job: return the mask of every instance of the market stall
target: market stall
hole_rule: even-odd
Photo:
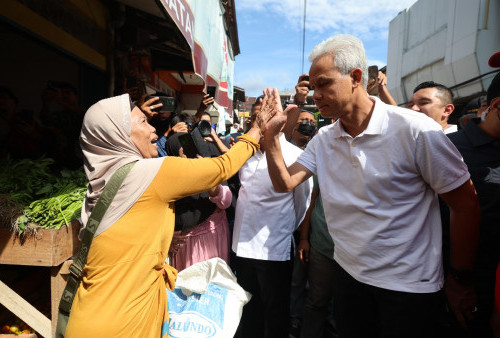
[[[82,170],[54,172],[50,167],[52,159],[33,160],[8,161],[0,167],[0,304],[9,312],[1,311],[0,322],[3,334],[12,329],[12,334],[29,333],[36,331],[39,336],[52,337],[55,331],[59,300],[65,285],[69,271],[70,259],[79,247],[78,233],[80,228],[79,218],[83,197],[86,190],[85,177]],[[50,285],[50,310],[42,312],[37,304],[32,304],[24,298],[28,291],[45,282]],[[25,278],[12,278],[12,270],[17,266],[23,266]],[[33,274],[28,267],[45,267],[46,272]],[[17,321],[4,322],[9,314],[18,317]],[[23,331],[18,323],[27,324]]]

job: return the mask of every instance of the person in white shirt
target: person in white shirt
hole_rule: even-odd
[[[449,116],[454,112],[453,97],[452,92],[446,86],[431,81],[427,81],[420,84],[414,89],[413,94],[407,106],[409,109],[423,113],[431,118],[440,124],[445,134],[452,133],[457,131],[457,125],[448,124]]]
[[[350,35],[337,35],[322,42],[314,48],[309,58],[312,63],[309,73],[314,100],[322,115],[338,119],[334,124],[321,129],[295,163],[288,165],[283,159],[278,134],[287,117],[279,103],[279,94],[276,88],[266,90],[262,108],[264,141],[269,174],[277,192],[290,191],[313,174],[317,174],[328,228],[334,242],[334,311],[339,337],[432,337],[436,330],[443,280],[441,252],[441,226],[437,194],[449,205],[451,217],[451,264],[456,273],[447,276],[445,287],[450,307],[458,319],[465,325],[466,319],[474,315],[476,301],[473,287],[462,279],[473,267],[478,240],[480,211],[476,194],[465,165],[456,149],[436,123],[424,115],[399,107],[387,105],[377,98],[368,96],[366,91],[367,75],[366,58],[362,41]]]
[[[307,181],[286,193],[278,193],[274,191],[268,172],[265,154],[261,144],[261,149],[243,165],[239,172],[241,186],[237,200],[232,247],[236,255],[235,269],[238,283],[252,295],[250,302],[244,306],[239,330],[243,337],[266,337],[273,338],[288,337],[289,321],[289,301],[292,266],[291,254],[292,246],[292,235],[304,217],[310,201],[312,182]],[[291,165],[303,151],[286,140],[284,134],[280,133],[279,141],[283,150],[284,161]]]

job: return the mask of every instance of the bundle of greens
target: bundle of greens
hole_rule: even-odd
[[[86,192],[86,188],[70,184],[67,188],[58,192],[52,197],[33,201],[31,204],[23,209],[23,215],[17,218],[15,226],[20,233],[24,232],[28,223],[33,223],[43,228],[52,229],[58,229],[64,225],[69,226],[70,222],[80,217],[83,200]]]
[[[83,200],[85,195],[87,183],[83,170],[71,171],[65,170],[55,173],[50,169],[53,159],[43,158],[38,160],[25,159],[16,161],[8,159],[0,165],[0,195],[5,197],[0,199],[0,214],[10,215],[16,211],[16,217],[10,216],[10,223],[13,229],[21,234],[28,230],[30,223],[43,228],[58,229],[64,225],[68,226],[70,222],[79,217]],[[21,209],[23,214],[18,214]]]

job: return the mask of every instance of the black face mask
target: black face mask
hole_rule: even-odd
[[[303,135],[311,137],[313,136],[316,130],[316,126],[312,123],[308,121],[301,121],[298,126],[297,131]]]

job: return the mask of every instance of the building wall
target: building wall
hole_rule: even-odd
[[[465,98],[480,94],[486,90],[494,74],[488,75],[466,84],[460,85],[464,82],[494,70],[486,64],[489,56],[500,49],[500,21],[498,15],[500,11],[500,0],[419,0],[410,8],[401,12],[390,22],[389,33],[387,66],[388,88],[398,104],[406,103],[411,96],[415,86],[424,81],[432,80],[450,87],[461,85],[453,90],[456,99]]]

